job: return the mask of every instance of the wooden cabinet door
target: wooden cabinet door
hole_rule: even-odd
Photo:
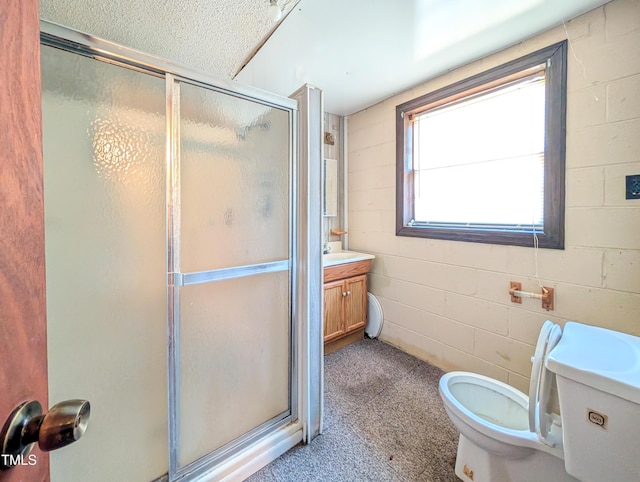
[[[366,308],[367,296],[366,275],[361,275],[345,280],[345,286],[347,295],[345,298],[345,324],[344,331],[347,332],[361,328],[365,326],[367,313]]]
[[[341,336],[345,333],[344,324],[343,295],[345,293],[343,281],[335,281],[324,284],[324,341],[326,342]]]

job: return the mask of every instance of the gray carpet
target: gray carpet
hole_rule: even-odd
[[[309,445],[298,445],[246,480],[251,482],[327,481],[424,482],[458,482],[453,469],[457,447],[458,433],[444,411],[438,392],[438,381],[443,371],[380,341],[366,339],[325,357],[325,411],[324,432]]]

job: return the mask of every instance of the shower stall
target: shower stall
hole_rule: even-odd
[[[42,21],[41,43],[49,381],[50,400],[81,398],[92,402],[91,422],[81,443],[51,455],[52,481],[172,480],[217,479],[242,472],[244,464],[263,464],[309,435],[304,420],[317,419],[322,402],[309,402],[309,377],[320,377],[321,353],[308,343],[322,343],[311,326],[321,326],[317,301],[308,306],[309,292],[320,291],[319,252],[298,240],[303,233],[319,234],[319,177],[321,143],[316,154],[297,156],[298,102],[225,81],[216,81],[194,71]],[[318,200],[310,209],[298,210],[299,198]],[[300,182],[298,171],[305,173],[307,183]]]

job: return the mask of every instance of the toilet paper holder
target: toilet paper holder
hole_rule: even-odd
[[[554,288],[541,286],[541,294],[531,292],[521,291],[522,284],[519,282],[510,281],[509,293],[511,297],[511,301],[517,303],[522,303],[522,298],[529,298],[540,299],[541,301],[542,308],[548,311],[554,309]]]

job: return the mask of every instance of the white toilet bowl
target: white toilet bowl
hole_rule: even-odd
[[[477,374],[465,372],[451,372],[440,378],[439,389],[446,412],[460,432],[455,474],[464,481],[483,482],[534,482],[547,481],[560,482],[577,480],[568,474],[564,468],[561,429],[554,421],[554,416],[546,413],[546,409],[552,377],[544,366],[544,359],[561,337],[560,327],[550,322],[546,322],[540,334],[534,358],[529,396],[502,382]]]
[[[465,372],[452,372],[443,376],[440,386],[441,397],[445,400],[445,409],[455,426],[470,440],[497,455],[516,458],[527,457],[540,443],[535,434],[529,430],[528,417],[528,398],[523,393],[504,383],[484,376]]]

